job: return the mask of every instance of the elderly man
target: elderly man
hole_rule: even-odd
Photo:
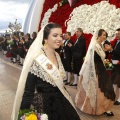
[[[76,33],[77,39],[74,45],[73,45],[70,43],[68,44],[69,48],[70,46],[73,54],[73,69],[74,77],[74,81],[71,85],[70,83],[70,86],[77,86],[78,78],[81,67],[82,67],[83,59],[85,57],[86,51],[86,42],[84,37],[83,36],[83,32],[82,28],[77,28]]]

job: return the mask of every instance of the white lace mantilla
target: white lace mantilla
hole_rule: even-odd
[[[55,87],[56,87],[56,84],[55,83],[45,70],[41,67],[40,66],[35,60],[32,62],[32,64],[30,70],[30,72],[38,77],[42,78],[44,82],[45,80],[48,84],[49,83]]]
[[[88,60],[85,61],[87,62],[85,62],[83,67],[82,68],[80,75],[84,76],[83,77],[83,79],[82,84],[87,96],[90,98],[90,103],[92,107],[95,107],[96,105],[97,93],[97,89],[98,85],[96,77],[95,66],[93,60],[94,62],[94,49],[92,49],[94,48],[90,49],[88,55],[89,53]]]
[[[59,69],[62,79],[64,80],[68,79],[66,77],[66,72],[65,71],[62,63],[58,53],[56,52],[55,52],[57,59],[57,60],[59,64]]]

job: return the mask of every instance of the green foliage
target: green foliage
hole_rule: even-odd
[[[68,0],[63,0],[59,3],[60,5],[61,6],[62,6],[68,3]]]
[[[22,111],[22,109],[19,111],[18,120],[20,120],[20,117],[24,115],[28,115],[28,117],[31,113],[35,113],[35,110],[29,109],[23,109]]]

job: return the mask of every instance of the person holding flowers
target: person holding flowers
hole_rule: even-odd
[[[112,82],[109,76],[104,63],[105,55],[105,53],[103,47],[101,43],[106,40],[107,36],[106,30],[100,29],[97,34],[97,35],[94,33],[86,55],[85,60],[83,64],[80,72],[80,76],[77,88],[77,93],[75,99],[76,106],[83,112],[84,112],[88,114],[99,115],[103,114],[103,113],[108,116],[114,116],[114,115],[110,110],[110,109],[112,106],[115,99],[115,95],[113,87]],[[106,50],[109,50],[110,46],[106,46]]]
[[[28,51],[27,56],[26,56],[23,68],[20,78],[17,90],[15,99],[12,113],[11,120],[18,120],[18,114],[19,114],[21,110],[29,109],[33,106],[35,111],[40,114],[43,113],[47,114],[48,118],[48,120],[80,120],[80,118],[77,112],[71,97],[64,86],[63,80],[67,79],[66,78],[66,75],[58,53],[55,52],[55,49],[59,48],[61,44],[62,40],[62,29],[60,25],[55,23],[50,23],[41,29],[33,43]],[[43,119],[39,118],[42,120],[47,120],[45,119],[47,118]],[[42,115],[39,116],[42,117]],[[43,41],[43,46],[42,44]]]

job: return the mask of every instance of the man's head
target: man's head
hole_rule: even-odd
[[[79,38],[83,33],[83,32],[82,28],[77,28],[76,32],[76,36]]]
[[[65,40],[70,40],[71,36],[71,33],[70,32],[66,32],[65,35]]]
[[[119,27],[116,31],[116,37],[119,41],[120,39],[120,29]]]

